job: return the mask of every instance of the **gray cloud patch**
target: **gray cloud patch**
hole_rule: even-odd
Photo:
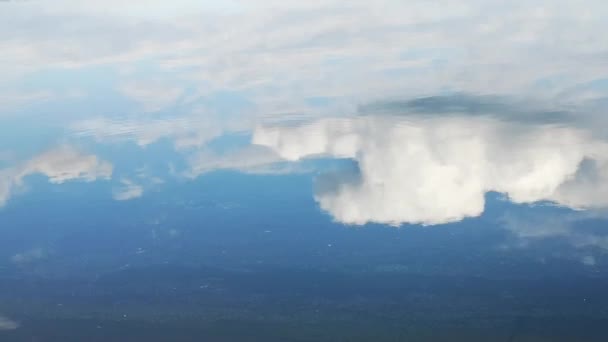
[[[0,331],[5,330],[14,330],[18,328],[19,327],[19,323],[4,316],[0,315]]]
[[[518,101],[504,96],[463,94],[458,94],[423,97],[405,100],[378,101],[367,105],[360,106],[359,111],[363,115],[368,114],[379,115],[377,114],[409,115],[413,114],[431,116],[460,115],[464,114],[472,116],[499,116],[501,120],[516,121],[534,123],[569,123],[574,122],[575,117],[570,111],[563,109],[546,110],[539,104],[533,104],[529,102]]]

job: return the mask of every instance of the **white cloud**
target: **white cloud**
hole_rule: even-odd
[[[0,331],[7,330],[14,330],[18,328],[19,326],[19,324],[17,322],[10,319],[4,316],[0,315]]]
[[[101,179],[109,179],[112,174],[113,168],[112,164],[106,161],[99,160],[97,156],[89,154],[85,154],[69,146],[64,146],[55,148],[43,153],[13,167],[0,170],[0,207],[4,205],[12,195],[14,189],[22,185],[25,177],[34,174],[41,174],[47,177],[49,182],[57,184],[75,180],[89,182]]]
[[[144,191],[142,186],[134,183],[134,182],[128,179],[123,179],[121,182],[122,186],[114,190],[113,197],[115,200],[122,201],[129,200],[141,197]]]
[[[585,130],[558,125],[521,123],[502,121],[490,116],[451,115],[433,116],[407,116],[386,115],[349,118],[327,118],[300,125],[274,126],[261,126],[254,132],[253,143],[271,148],[281,157],[291,161],[322,156],[354,159],[358,164],[360,171],[356,174],[345,172],[319,179],[315,197],[321,207],[341,222],[349,224],[362,224],[376,222],[398,225],[404,223],[437,224],[459,221],[466,217],[480,216],[484,209],[484,196],[489,190],[507,194],[510,200],[517,203],[531,203],[543,200],[553,201],[561,205],[579,209],[608,207],[608,144]]]
[[[111,177],[113,168],[109,162],[99,160],[97,156],[89,154],[84,154],[72,147],[66,146],[62,146],[48,151],[29,160],[19,169],[15,176],[16,181],[19,182],[26,176],[32,174],[42,174],[49,178],[49,182],[59,184],[71,180],[78,180],[90,182],[99,179],[108,179]]]

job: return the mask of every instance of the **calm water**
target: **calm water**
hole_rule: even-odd
[[[0,341],[606,341],[608,337],[608,51],[608,5],[602,0],[509,2],[499,1],[315,1],[132,1],[13,1],[0,1]]]

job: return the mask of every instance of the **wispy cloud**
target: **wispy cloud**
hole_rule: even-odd
[[[143,186],[139,185],[128,179],[122,179],[121,182],[121,187],[114,189],[113,196],[114,200],[122,201],[129,200],[141,197],[144,192]]]

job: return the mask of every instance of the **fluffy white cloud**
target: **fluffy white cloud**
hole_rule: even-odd
[[[358,163],[359,171],[355,174],[344,172],[323,177],[319,180],[315,196],[321,207],[334,216],[336,220],[349,224],[362,224],[376,222],[398,225],[404,223],[438,224],[452,222],[480,215],[484,209],[484,195],[490,191],[504,193],[515,203],[529,203],[546,200],[574,208],[608,207],[608,143],[597,139],[588,131],[559,125],[522,123],[502,121],[490,116],[448,115],[441,116],[391,115],[320,119],[306,124],[279,126],[261,126],[254,132],[253,143],[272,148],[282,158],[293,161],[322,156],[353,159]]]
[[[89,182],[99,179],[108,179],[112,176],[113,167],[111,163],[100,160],[97,156],[83,153],[78,150],[68,146],[62,146],[48,151],[10,168],[0,170],[0,206],[3,206],[10,197],[14,189],[22,185],[25,177],[34,174],[41,174],[47,177],[49,182],[59,184],[73,180],[77,180]]]

